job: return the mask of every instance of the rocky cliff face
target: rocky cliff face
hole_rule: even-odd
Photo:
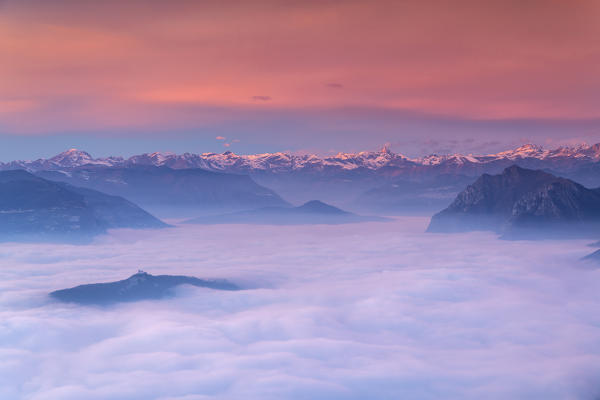
[[[590,190],[575,182],[540,171],[529,170],[513,166],[506,169],[499,175],[483,175],[474,183],[461,192],[450,206],[433,217],[428,230],[432,232],[451,232],[477,230],[490,230],[498,232],[508,237],[531,237],[595,236],[600,224],[600,195],[597,190]]]

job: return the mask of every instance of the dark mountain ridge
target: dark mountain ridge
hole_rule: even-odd
[[[600,231],[600,191],[596,189],[588,189],[581,185],[568,179],[558,177],[542,171],[525,169],[517,166],[511,166],[498,175],[484,174],[459,194],[450,206],[432,217],[428,232],[453,232],[479,230],[490,230],[500,233],[506,238],[599,237]]]
[[[128,302],[162,298],[172,296],[174,288],[181,285],[189,285],[219,290],[240,290],[239,286],[224,280],[205,280],[189,276],[167,275],[152,275],[143,271],[139,271],[125,280],[104,283],[86,284],[67,289],[58,290],[50,293],[50,296],[60,301],[91,305],[107,305],[120,302]]]
[[[134,204],[122,198],[108,195],[94,190],[79,188],[68,184],[49,181],[33,175],[23,170],[0,171],[0,239],[21,241],[38,240],[87,240],[92,236],[102,233],[111,228],[158,228],[168,226]]]
[[[246,175],[229,174],[210,171],[197,168],[187,169],[174,169],[162,166],[135,165],[128,167],[85,166],[71,169],[67,172],[55,171],[39,171],[38,175],[48,179],[70,183],[74,185],[89,188],[124,197],[146,208],[171,216],[209,213],[216,211],[232,211],[260,207],[289,205],[281,197],[271,190],[259,185]]]

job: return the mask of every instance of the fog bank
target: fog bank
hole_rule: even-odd
[[[186,225],[159,231],[114,231],[85,246],[0,243],[0,399],[71,400],[87,399],[160,400],[234,399],[481,399],[596,399],[600,394],[600,315],[600,271],[576,260],[592,251],[585,241],[508,242],[486,232],[449,235],[423,233],[429,220],[424,218],[401,218],[389,223],[367,223],[333,226]],[[203,278],[225,278],[249,289],[235,293],[183,286],[174,299],[141,302],[107,307],[87,307],[53,302],[47,292],[80,284],[124,279],[141,268],[151,273],[191,275]]]

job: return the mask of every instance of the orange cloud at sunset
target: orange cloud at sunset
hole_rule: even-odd
[[[596,72],[600,61],[600,3],[593,1],[372,1],[91,1],[59,0],[53,1],[9,0],[0,3],[0,125],[5,133],[40,133],[56,130],[139,128],[183,123],[164,110],[193,106],[220,109],[219,114],[186,116],[196,122],[227,120],[241,110],[247,113],[354,108],[396,110],[469,119],[600,119],[600,75]]]

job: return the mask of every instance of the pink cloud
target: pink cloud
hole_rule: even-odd
[[[600,63],[600,53],[594,38],[600,36],[600,26],[595,17],[599,11],[598,1],[532,1],[525,4],[460,0],[447,5],[424,2],[275,2],[268,0],[241,2],[233,9],[218,2],[191,2],[180,0],[146,7],[143,2],[75,2],[63,0],[32,2],[10,2],[3,9],[3,23],[0,28],[0,76],[10,77],[0,81],[1,124],[6,132],[55,131],[98,125],[116,127],[156,127],[156,106],[168,109],[193,105],[217,108],[235,114],[238,109],[252,111],[262,103],[277,110],[370,108],[384,110],[402,110],[472,119],[557,118],[570,119],[599,118],[600,77],[595,69]],[[162,127],[181,122],[173,117],[159,122]],[[208,119],[191,114],[181,123]]]

